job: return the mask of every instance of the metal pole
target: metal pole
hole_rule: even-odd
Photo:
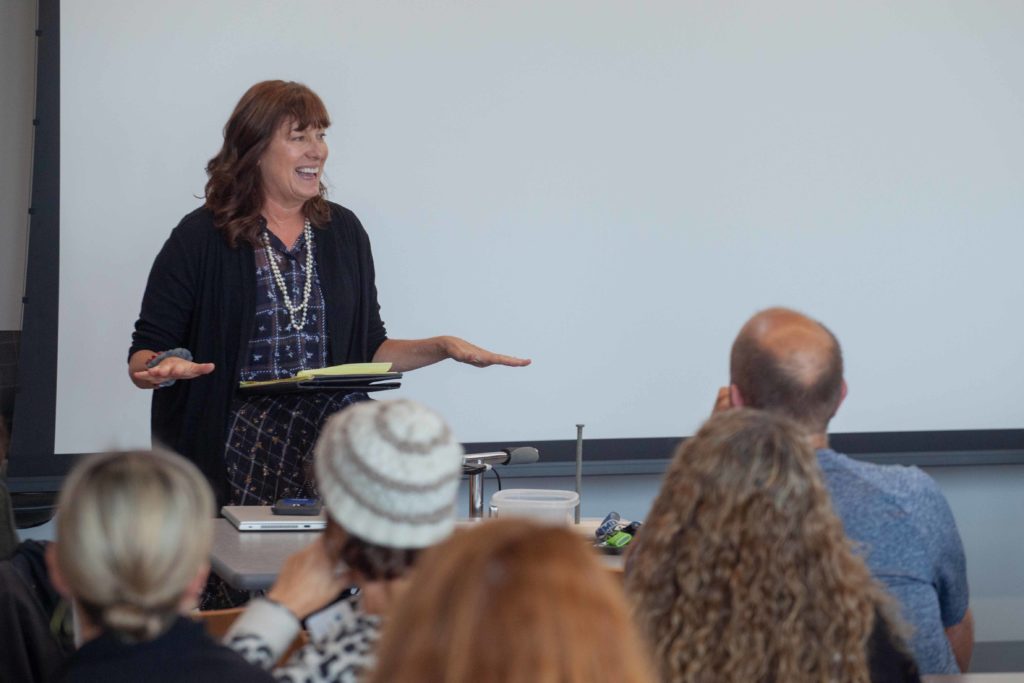
[[[469,518],[483,518],[483,477],[485,470],[481,468],[480,472],[468,475]]]
[[[575,510],[575,523],[580,525],[581,517],[582,493],[582,468],[583,446],[583,438],[582,436],[584,424],[576,424],[577,432],[576,455],[576,491],[579,496],[579,500]]]

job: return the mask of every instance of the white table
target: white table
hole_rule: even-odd
[[[312,543],[321,532],[317,531],[239,531],[226,519],[220,518],[215,520],[211,563],[213,571],[232,587],[242,590],[260,590],[270,588],[287,557]],[[591,537],[600,520],[594,519],[584,519],[578,527],[580,533]],[[623,564],[622,557],[601,555],[601,562],[613,570],[621,571]],[[484,521],[462,520],[456,526],[462,528]]]
[[[215,520],[211,564],[213,571],[232,587],[243,590],[267,589],[272,585],[285,559],[313,542],[321,532],[317,531],[252,531],[240,532],[226,519],[220,518]]]

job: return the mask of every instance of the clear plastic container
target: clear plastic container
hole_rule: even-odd
[[[579,501],[579,495],[573,491],[538,489],[506,489],[492,494],[490,506],[492,516],[510,516],[529,517],[537,520],[566,525],[573,523],[575,508]]]

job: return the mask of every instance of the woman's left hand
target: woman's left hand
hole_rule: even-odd
[[[479,367],[498,365],[521,367],[529,365],[531,360],[491,352],[458,337],[450,336],[439,336],[426,339],[406,340],[386,339],[378,348],[373,357],[374,362],[392,362],[392,370],[398,372],[410,371],[449,359]]]
[[[482,348],[460,338],[448,336],[444,338],[445,342],[444,346],[448,357],[456,361],[472,365],[476,367],[487,367],[493,365],[501,365],[513,367],[522,367],[530,364],[531,360],[495,353]]]
[[[300,620],[330,604],[340,593],[343,589],[355,583],[354,578],[326,546],[324,536],[321,536],[309,546],[287,558],[274,585],[266,596],[271,599],[285,606]]]

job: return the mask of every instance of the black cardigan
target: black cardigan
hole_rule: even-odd
[[[154,391],[151,412],[153,441],[171,448],[194,462],[211,482],[220,504],[226,500],[226,481],[223,457],[229,414],[254,323],[256,275],[253,247],[245,242],[232,249],[214,224],[212,213],[203,207],[185,216],[172,233],[157,256],[150,273],[128,356],[145,349],[157,352],[179,347],[189,348],[197,362],[214,362],[213,373]],[[330,225],[315,231],[316,261],[325,304],[331,364],[370,361],[387,335],[378,306],[372,255],[368,235],[353,212],[332,202]]]

